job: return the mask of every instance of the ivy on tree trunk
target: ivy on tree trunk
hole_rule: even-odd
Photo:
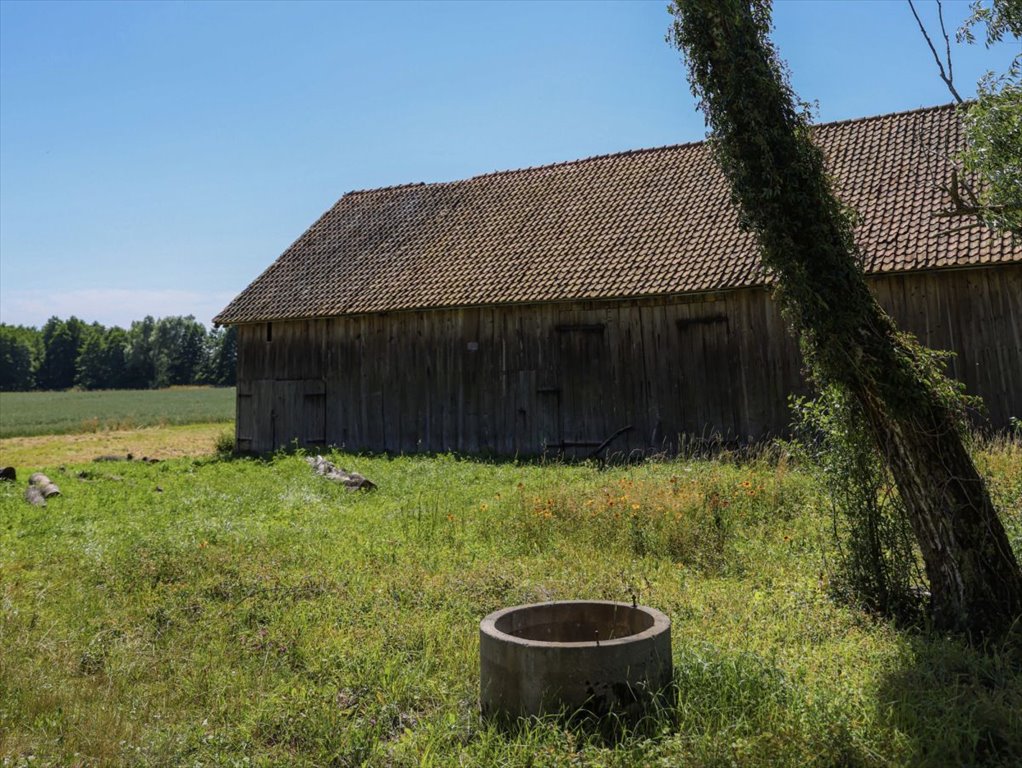
[[[840,386],[861,406],[873,438],[888,464],[923,555],[931,591],[931,612],[936,627],[983,637],[1006,631],[1022,613],[1022,574],[986,488],[963,441],[964,419],[960,390],[941,373],[933,355],[897,329],[867,288],[849,216],[832,190],[819,149],[811,142],[806,106],[798,103],[770,38],[769,0],[674,0],[671,40],[686,55],[692,87],[712,129],[711,143],[743,216],[743,223],[758,235],[764,265],[776,279],[775,295],[790,326],[799,336],[803,354],[816,383]]]

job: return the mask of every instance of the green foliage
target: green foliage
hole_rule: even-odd
[[[833,517],[832,538],[835,550],[830,581],[831,587],[837,597],[871,612],[909,623],[922,618],[924,580],[904,506],[884,462],[865,426],[865,419],[854,401],[837,388],[829,387],[813,400],[798,398],[792,402],[801,452],[830,501]]]
[[[237,336],[237,329],[235,325],[224,328],[216,328],[209,332],[206,338],[206,349],[203,362],[197,376],[198,383],[220,386],[234,386],[236,382]]]
[[[128,388],[148,388],[156,386],[157,378],[157,363],[158,351],[154,349],[156,320],[150,316],[146,316],[143,320],[133,322],[128,330],[129,342],[126,352],[125,363],[125,383]]]
[[[67,389],[74,385],[77,358],[87,331],[86,323],[73,316],[65,322],[56,317],[51,317],[42,328],[43,354],[36,376],[37,385],[42,389]]]
[[[129,388],[142,389],[194,384],[234,386],[237,351],[237,334],[234,328],[208,330],[193,317],[168,316],[157,320],[151,317],[133,323],[128,331],[116,326],[107,328],[98,323],[88,325],[73,317],[66,321],[53,317],[39,330],[0,324],[0,391],[27,391],[33,389],[63,390],[73,386],[88,390]]]
[[[1022,134],[1022,53],[1016,55],[1007,72],[999,75],[988,71],[978,84],[976,101],[966,105],[963,117],[967,146],[959,158],[965,171],[974,179],[979,181],[978,190],[970,191],[973,198],[967,201],[986,225],[1022,236],[1022,142],[1019,138]],[[976,0],[971,5],[972,14],[958,31],[957,40],[975,43],[973,29],[977,26],[984,26],[986,47],[1002,41],[1005,37],[1022,38],[1022,0],[994,0],[989,4]]]
[[[15,391],[31,389],[34,383],[35,354],[33,342],[39,331],[18,326],[0,324],[0,391]]]
[[[960,157],[964,169],[982,182],[976,194],[980,217],[988,226],[1011,232],[1022,238],[1022,132],[1022,84],[1017,62],[1013,72],[999,78],[989,76],[979,84],[977,100],[966,108],[963,119],[968,145]]]
[[[970,7],[971,13],[958,32],[957,39],[971,43],[975,42],[973,28],[981,24],[985,29],[985,45],[988,47],[1002,40],[1006,33],[1014,38],[1022,38],[1022,0],[993,0],[988,4],[982,0],[973,0]]]
[[[125,332],[119,328],[106,329],[98,324],[93,324],[77,357],[75,386],[85,389],[113,389],[123,385],[125,353],[128,340]]]
[[[152,342],[156,350],[157,371],[154,383],[156,387],[190,384],[196,381],[202,361],[206,336],[205,328],[190,315],[186,317],[166,317],[157,321]]]

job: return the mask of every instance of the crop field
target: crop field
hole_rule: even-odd
[[[612,468],[585,465],[490,463],[448,457],[378,457],[332,454],[328,458],[375,481],[378,491],[352,493],[314,474],[299,453],[260,461],[208,454],[150,464],[130,462],[19,466],[19,482],[0,484],[0,766],[453,766],[870,766],[1017,765],[1022,758],[1022,651],[1009,644],[983,652],[924,630],[901,630],[832,599],[828,587],[829,511],[811,477],[782,452],[756,459],[676,460]],[[665,611],[672,618],[677,705],[615,739],[550,719],[505,732],[481,719],[478,708],[478,623],[485,614],[504,606],[559,598],[634,599]],[[1022,550],[1022,446],[1007,441],[979,453],[1016,551]],[[25,504],[23,471],[46,468],[63,493],[43,509]]]
[[[0,392],[0,438],[34,435],[75,433],[137,428],[150,426],[234,421],[235,388],[191,387],[176,387],[162,390],[125,390],[46,392]]]

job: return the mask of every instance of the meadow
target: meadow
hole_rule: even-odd
[[[160,390],[129,390],[34,392],[0,392],[0,438],[35,435],[82,433],[166,425],[234,421],[235,388],[196,387],[177,387]]]
[[[23,483],[0,485],[0,765],[291,766],[766,766],[1017,765],[1022,758],[1022,653],[1010,643],[984,651],[922,629],[900,629],[830,597],[830,516],[826,501],[809,474],[780,449],[752,458],[680,459],[617,467],[547,463],[489,463],[453,457],[329,456],[335,463],[366,475],[380,486],[374,493],[351,493],[313,474],[300,454],[259,459],[216,456],[207,444],[206,454],[161,462],[48,465],[64,494],[40,509],[22,501]],[[613,741],[550,719],[505,733],[480,718],[478,710],[478,620],[507,605],[560,598],[634,599],[664,611],[672,618],[677,706]],[[978,452],[1017,551],[1022,551],[1022,445],[1005,441]],[[53,437],[53,458],[67,438]]]

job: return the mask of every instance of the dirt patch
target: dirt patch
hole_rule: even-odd
[[[214,452],[217,438],[225,431],[233,431],[232,424],[217,423],[156,427],[128,430],[84,433],[80,434],[19,437],[0,439],[0,464],[33,468],[90,462],[98,456],[129,453],[159,459],[207,455]]]

